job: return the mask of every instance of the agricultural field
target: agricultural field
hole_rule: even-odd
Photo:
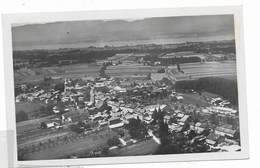
[[[44,117],[36,119],[24,121],[17,123],[16,122],[16,127],[17,135],[21,134],[20,133],[29,132],[33,130],[36,130],[37,128],[37,123],[45,122],[51,120],[49,119],[57,117],[56,115],[52,115],[50,116]]]
[[[39,110],[40,107],[43,106],[44,106],[44,104],[29,102],[16,102],[15,104],[16,112],[20,111],[24,111],[29,113],[34,111]]]
[[[168,58],[181,57],[181,56],[184,57],[201,57],[199,58],[204,57],[205,57],[206,54],[201,53],[187,52],[179,52],[175,53],[169,53],[160,57],[164,58]]]
[[[153,152],[157,149],[158,145],[153,139],[152,139],[144,141],[140,142],[139,142],[135,144],[125,147],[121,149],[116,150],[115,152],[111,152],[110,155],[115,156],[132,156],[145,155],[149,155],[153,154]]]
[[[183,103],[187,104],[191,104],[196,106],[198,105],[200,107],[207,107],[211,105],[210,103],[209,103],[201,97],[200,98],[199,94],[195,93],[190,93],[192,94],[184,94],[182,95],[184,99],[183,98]]]
[[[203,77],[223,77],[229,79],[236,79],[236,62],[234,61],[225,61],[221,62],[211,62],[197,63],[181,64],[180,67],[181,69],[186,75],[191,77],[191,79],[197,79]]]
[[[69,65],[50,67],[39,68],[25,69],[21,69],[14,72],[14,79],[17,84],[25,82],[37,82],[41,80],[45,77],[51,77],[70,78],[79,78],[87,76],[96,77],[99,75],[99,71],[102,67],[94,64],[75,64],[73,65]]]
[[[66,156],[75,154],[86,151],[87,150],[94,150],[101,146],[103,146],[107,144],[107,140],[112,137],[117,136],[117,133],[113,131],[109,131],[109,132],[107,130],[96,133],[82,136],[77,139],[73,140],[70,140],[66,142],[57,142],[57,144],[51,147],[44,150],[41,150],[36,153],[32,153],[28,155],[26,159],[32,160],[36,160],[40,159],[42,160],[47,159],[51,159],[66,158]]]
[[[105,71],[107,75],[111,77],[115,77],[130,78],[136,76],[142,76],[145,78],[149,73],[156,73],[159,69],[164,68],[166,67],[162,66],[149,66],[141,64],[118,64],[120,65],[112,66],[107,67],[106,71]]]
[[[108,56],[107,61],[120,61],[125,59],[131,56],[133,54],[131,53],[124,53],[122,54],[117,54],[111,57],[109,57]]]

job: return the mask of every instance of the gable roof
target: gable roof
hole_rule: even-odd
[[[210,133],[207,137],[207,139],[209,139],[213,141],[216,141],[222,136],[214,133]]]
[[[236,130],[229,129],[224,127],[216,127],[215,130],[216,131],[222,132],[228,134],[234,135],[236,132]]]

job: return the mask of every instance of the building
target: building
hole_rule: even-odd
[[[168,76],[164,73],[151,73],[151,80],[155,82],[155,81],[159,81],[163,79],[164,78],[168,78]]]
[[[220,126],[215,128],[215,133],[219,135],[227,137],[227,138],[232,139],[238,138],[238,136],[239,136],[237,131],[235,130],[233,130],[229,128],[225,128],[225,126]]]
[[[238,111],[230,108],[222,107],[211,107],[209,108],[208,108],[210,112],[215,113],[221,114],[224,115],[236,116],[238,113]]]
[[[212,146],[216,146],[221,143],[224,142],[225,138],[225,137],[214,133],[210,133],[207,137],[206,139],[206,143]]]

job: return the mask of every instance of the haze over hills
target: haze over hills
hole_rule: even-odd
[[[149,18],[138,20],[129,21],[125,20],[113,20],[105,21],[101,20],[85,21],[76,21],[58,22],[42,24],[37,24],[18,26],[12,28],[13,47],[26,46],[60,44],[90,43],[121,41],[148,40],[155,39],[183,38],[196,37],[217,36],[234,35],[234,22],[233,15],[219,15],[217,16],[193,16],[173,17],[153,18]]]

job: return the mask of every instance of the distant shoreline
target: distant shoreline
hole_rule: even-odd
[[[68,48],[85,48],[93,46],[94,47],[103,47],[107,46],[112,47],[112,46],[116,47],[125,46],[146,45],[153,44],[159,45],[168,44],[176,44],[190,42],[201,42],[218,41],[233,40],[235,39],[234,35],[220,35],[222,36],[217,35],[213,36],[214,35],[210,36],[191,37],[179,38],[175,38],[159,39],[161,38],[155,39],[138,40],[134,40],[122,41],[123,40],[117,41],[109,41],[89,42],[85,42],[66,44],[50,44],[34,45],[14,46],[13,45],[13,49],[14,51],[37,50],[52,50]]]

